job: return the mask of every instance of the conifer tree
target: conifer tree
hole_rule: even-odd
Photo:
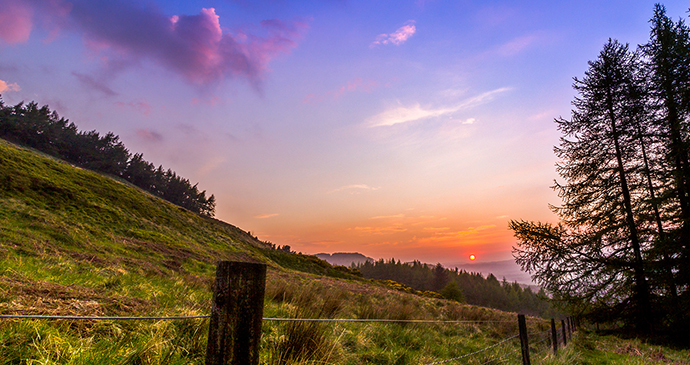
[[[639,118],[633,113],[644,100],[640,98],[637,74],[640,63],[636,53],[629,51],[628,46],[609,40],[596,61],[589,62],[589,68],[582,80],[575,78],[574,88],[579,94],[573,102],[572,119],[557,119],[558,128],[563,134],[560,145],[554,149],[560,160],[557,170],[564,181],[554,186],[563,202],[562,206],[552,208],[561,220],[561,224],[554,226],[537,223],[512,221],[511,226],[520,242],[514,252],[517,260],[525,269],[541,273],[536,278],[559,297],[587,303],[601,309],[609,309],[621,303],[632,303],[630,308],[618,307],[618,315],[632,314],[639,329],[644,332],[650,331],[652,318],[649,287],[645,273],[643,252],[649,245],[649,239],[639,227],[643,224],[640,214],[642,202],[646,196],[644,181],[638,173],[642,168],[637,135]]]
[[[663,199],[660,203],[670,214],[670,219],[664,222],[671,233],[660,242],[660,250],[668,265],[679,271],[680,285],[690,285],[690,157],[689,153],[688,120],[690,113],[690,28],[681,20],[675,22],[667,16],[665,8],[657,3],[651,22],[650,41],[641,48],[648,59],[649,87],[650,101],[655,113],[653,121],[657,137],[663,145],[663,152],[669,164],[668,171],[674,183],[664,191]],[[675,291],[675,283],[670,283],[671,291]]]

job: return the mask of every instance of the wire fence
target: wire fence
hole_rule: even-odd
[[[519,337],[519,334],[512,336],[501,341],[497,343],[476,351],[457,357],[445,360],[434,362],[425,365],[434,365],[447,363],[452,362],[456,362],[460,360],[475,356],[482,353],[497,347],[501,345]]]
[[[520,334],[518,333],[488,346],[460,356],[428,363],[421,365],[436,365],[454,363],[470,359],[481,361],[476,363],[481,365],[492,364],[500,364],[511,359],[519,361],[518,356],[521,349],[515,343],[519,344]],[[340,322],[363,323],[388,323],[445,324],[467,324],[474,325],[504,323],[515,323],[515,321],[497,320],[422,320],[410,319],[406,320],[384,319],[332,318],[283,318],[263,317],[262,321],[277,322],[328,322],[333,323]],[[45,315],[0,315],[0,319],[49,320],[169,320],[207,319],[212,315],[178,316],[97,316]],[[529,340],[529,346],[536,348],[545,344],[553,346],[552,342],[554,335],[558,343],[563,343],[564,338],[560,331],[553,332],[553,328],[541,332],[526,333]]]
[[[60,320],[172,320],[197,319],[210,318],[210,315],[188,316],[70,316],[48,315],[0,315],[0,319],[33,319],[37,320],[41,319]]]
[[[51,320],[169,320],[210,319],[207,357],[206,364],[230,364],[224,356],[224,347],[236,347],[229,342],[236,338],[252,337],[252,349],[248,350],[240,347],[240,351],[244,351],[248,354],[232,355],[254,359],[246,364],[258,364],[258,344],[260,340],[262,321],[287,322],[342,322],[444,324],[468,324],[473,325],[503,323],[515,323],[515,321],[497,320],[438,320],[416,319],[370,319],[348,318],[262,318],[263,306],[263,290],[257,291],[255,287],[247,287],[231,291],[235,293],[243,293],[238,297],[227,296],[229,283],[250,282],[252,280],[218,280],[221,274],[217,273],[212,314],[206,315],[180,316],[97,316],[45,315],[14,315],[10,314],[0,315],[0,319]],[[420,365],[433,365],[453,363],[496,364],[511,360],[519,361],[517,354],[521,352],[523,365],[530,365],[529,353],[531,347],[538,350],[546,344],[550,344],[556,352],[559,343],[565,345],[573,330],[577,325],[577,321],[571,318],[561,320],[560,332],[556,328],[555,322],[552,318],[550,329],[531,333],[527,332],[525,316],[520,314],[518,318],[519,333],[500,340],[493,344],[459,356]],[[236,270],[232,275],[248,275],[247,267],[256,269],[258,264],[236,263],[228,263],[244,265],[242,270]],[[240,321],[233,321],[233,328],[228,328],[228,318],[240,318]],[[247,304],[247,297],[252,297],[254,308]],[[265,286],[265,266],[264,264],[262,281]],[[218,297],[225,301],[234,300],[234,303],[219,302]],[[252,316],[251,321],[242,322],[245,318]],[[218,314],[230,308],[236,310]],[[520,346],[516,346],[518,338]],[[250,355],[248,351],[255,351]]]
[[[504,323],[514,323],[514,321],[496,320],[473,321],[471,320],[417,320],[413,319],[409,320],[397,319],[369,319],[347,318],[277,318],[263,317],[262,321],[297,322],[351,322],[396,323],[409,323],[462,324]],[[184,316],[70,316],[48,315],[0,315],[0,319],[51,319],[56,320],[60,319],[67,320],[168,320],[199,319],[210,318],[212,315]]]

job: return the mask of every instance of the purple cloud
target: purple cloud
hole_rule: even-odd
[[[150,104],[146,101],[142,101],[122,102],[121,101],[114,104],[119,108],[128,109],[133,110],[147,116],[150,114],[152,108]]]
[[[74,72],[72,72],[72,75],[75,76],[80,83],[87,88],[92,90],[97,91],[109,97],[117,96],[118,94],[109,87],[107,86],[105,82],[100,81],[91,76]]]
[[[10,44],[24,42],[28,40],[33,24],[32,18],[33,16],[33,9],[28,5],[18,1],[8,0],[0,0],[0,28],[0,40]]]
[[[163,136],[159,133],[155,131],[147,129],[137,129],[136,132],[137,136],[143,140],[147,142],[159,142],[163,140]]]
[[[0,0],[0,41],[10,44],[27,42],[34,27],[38,25],[49,31],[48,40],[52,40],[57,34],[62,25],[62,21],[70,11],[72,4],[62,0]]]
[[[42,11],[40,19],[50,19],[51,24],[61,24],[62,28],[79,32],[84,38],[87,45],[105,61],[106,67],[114,63],[134,64],[142,60],[151,60],[182,76],[189,82],[199,85],[208,85],[230,77],[244,77],[256,86],[268,68],[268,63],[279,54],[289,53],[293,49],[308,27],[307,23],[297,21],[267,20],[260,23],[260,30],[265,36],[250,34],[240,31],[224,33],[214,8],[203,9],[196,15],[166,15],[153,6],[144,7],[137,3],[120,0],[74,0],[69,4],[62,0],[30,0],[26,2],[14,0],[0,0],[1,3],[14,4],[21,16],[18,25],[4,31],[0,27],[0,37],[7,42],[14,43],[25,41],[32,26],[31,14]],[[53,14],[50,9],[61,9]],[[0,10],[0,16],[7,11]]]

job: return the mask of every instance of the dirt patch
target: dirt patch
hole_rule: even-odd
[[[162,256],[180,261],[188,259],[193,259],[204,262],[209,262],[209,258],[187,247],[175,247],[168,244],[156,242],[139,240],[130,238],[124,238],[122,242],[124,247],[140,253],[154,253],[162,255]]]
[[[145,311],[151,307],[151,302],[142,299],[113,295],[107,295],[102,291],[96,289],[77,286],[68,286],[42,281],[34,281],[0,277],[0,284],[3,288],[2,296],[4,300],[0,304],[0,313],[5,314],[32,315],[73,315],[86,316],[109,315],[120,315]]]

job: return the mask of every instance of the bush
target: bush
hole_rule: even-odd
[[[453,300],[459,302],[465,302],[464,296],[462,292],[455,281],[450,281],[439,293],[446,299]]]

